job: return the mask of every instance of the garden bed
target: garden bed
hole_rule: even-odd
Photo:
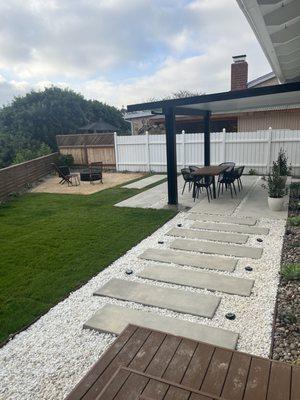
[[[292,183],[291,188],[289,210],[289,214],[283,246],[282,256],[281,275],[278,291],[275,324],[274,330],[273,359],[288,362],[299,363],[300,359],[300,214],[299,205],[300,183]]]

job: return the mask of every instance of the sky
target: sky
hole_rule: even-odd
[[[233,55],[246,54],[249,67],[249,80],[272,71],[253,33],[235,0],[0,0],[0,105],[7,104],[17,95],[22,95],[33,89],[40,89],[53,85],[70,88],[81,93],[88,99],[95,99],[119,107],[169,95],[182,89],[203,94],[230,90],[230,66]]]

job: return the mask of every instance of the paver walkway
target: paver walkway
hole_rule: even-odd
[[[137,282],[118,279],[112,279],[102,287],[95,292],[94,295],[105,296],[121,300],[139,303],[150,306],[168,309],[177,312],[212,318],[218,306],[221,299],[219,297],[212,295],[193,293],[182,290],[160,287]]]
[[[251,226],[256,224],[257,220],[254,218],[241,218],[229,216],[216,215],[204,214],[199,214],[195,213],[192,208],[186,215],[186,218],[193,220],[218,222],[223,223],[228,223],[242,225],[247,225]]]
[[[246,243],[249,237],[249,236],[236,233],[226,233],[207,231],[202,231],[190,229],[178,228],[173,228],[167,232],[167,235],[186,238],[191,239],[200,239],[215,241],[225,242],[229,243],[242,244]]]
[[[269,229],[267,228],[256,226],[247,226],[243,225],[231,224],[208,222],[197,221],[193,223],[191,227],[195,229],[211,230],[215,231],[230,232],[234,232],[246,234],[251,234],[266,235],[269,233]]]
[[[252,258],[256,259],[261,257],[263,252],[262,248],[257,248],[240,245],[232,245],[220,243],[200,241],[200,240],[179,239],[175,239],[171,244],[171,248],[176,249],[205,253],[222,255],[239,257]]]
[[[200,268],[205,268],[217,270],[224,271],[232,272],[234,270],[238,260],[218,256],[214,256],[202,255],[201,256],[182,251],[176,251],[168,249],[148,249],[139,256],[140,258],[152,261],[164,262],[169,263],[173,263],[186,266],[190,266]]]
[[[140,278],[148,279],[175,284],[203,289],[206,289],[214,291],[218,291],[230,294],[245,296],[250,296],[251,290],[254,284],[254,280],[235,277],[221,274],[213,273],[197,270],[184,270],[178,267],[174,267],[164,264],[153,264],[145,267],[142,271],[137,274]]]
[[[164,316],[140,310],[126,308],[114,305],[106,305],[94,314],[84,325],[85,328],[94,329],[98,331],[119,334],[123,331],[128,324],[135,324],[150,329],[154,329],[165,332],[186,337],[191,339],[203,341],[215,345],[219,345],[231,349],[235,349],[238,338],[238,334],[232,331],[208,326],[202,324],[194,323],[187,321]]]
[[[137,181],[123,186],[121,187],[128,188],[141,189],[146,187],[152,184],[160,181],[166,178],[168,176],[164,175],[153,175],[148,177]]]

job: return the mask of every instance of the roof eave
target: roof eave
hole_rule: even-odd
[[[256,0],[244,1],[246,0],[237,0],[237,2],[243,12],[249,23],[256,37],[260,44],[262,49],[272,68],[280,83],[284,83],[286,81],[284,75],[282,71],[272,42],[270,36]]]

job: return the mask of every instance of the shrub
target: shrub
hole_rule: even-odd
[[[74,158],[71,154],[67,154],[67,155],[60,154],[59,159],[59,165],[69,166],[69,167],[74,165]]]
[[[289,216],[288,221],[291,226],[300,226],[300,216],[295,216],[294,217],[290,217]]]
[[[291,171],[291,167],[288,167],[287,160],[288,160],[285,150],[282,148],[280,148],[277,161],[277,166],[279,169],[279,175],[283,176],[287,176],[290,172]]]
[[[257,175],[257,171],[254,169],[250,169],[249,171],[249,175]]]
[[[289,265],[285,265],[282,270],[281,273],[284,279],[289,280],[300,280],[300,264],[287,264]]]
[[[268,190],[268,194],[270,198],[280,198],[284,197],[285,193],[285,189],[283,185],[282,178],[280,175],[279,171],[278,164],[277,162],[273,162],[273,167],[272,172],[274,173],[268,175],[267,182],[268,183],[261,186]]]

